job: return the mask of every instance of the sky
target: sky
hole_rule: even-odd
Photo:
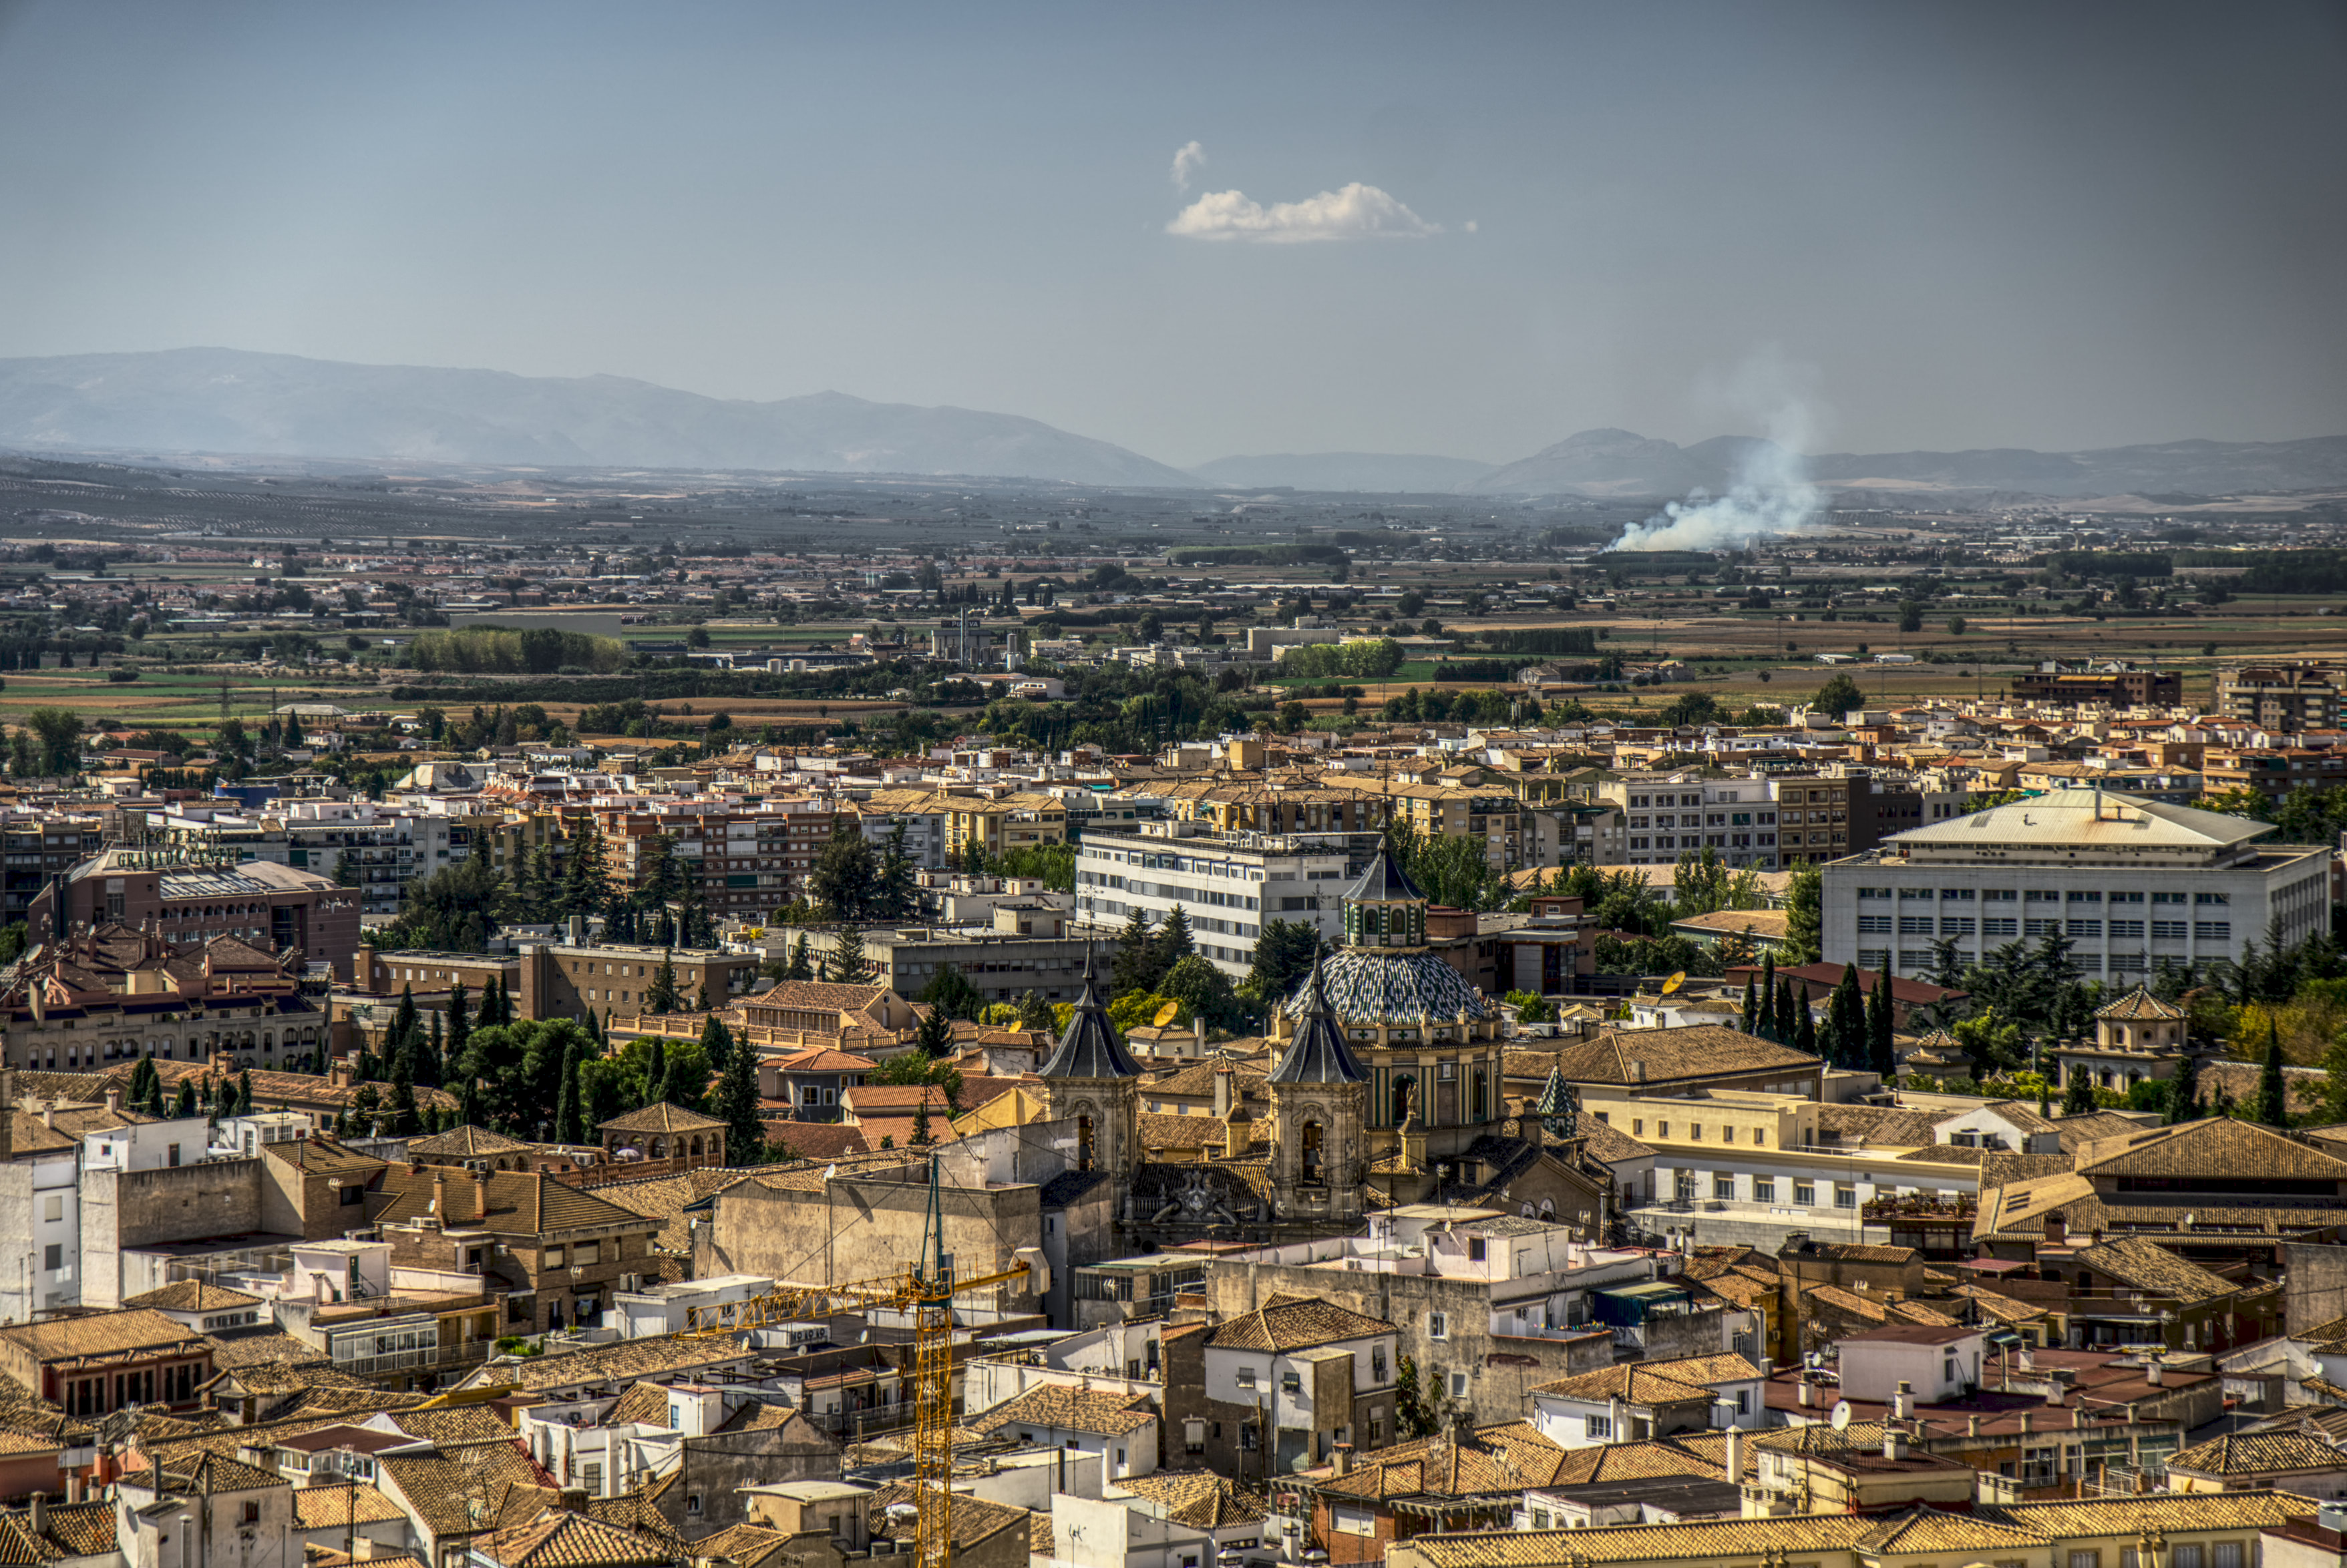
[[[820,391],[1019,413],[1182,465],[1235,453],[1375,451],[1512,461],[1584,427],[1616,426],[1678,441],[1791,430],[1814,451],[2098,446],[2188,438],[2276,440],[2347,433],[2346,7],[2336,4],[1491,4],[877,5],[350,5],[0,0],[0,357],[214,345],[348,360],[635,377],[719,396],[765,399]]]

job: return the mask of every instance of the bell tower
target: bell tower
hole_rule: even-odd
[[[1366,1143],[1368,1076],[1353,1054],[1327,999],[1321,962],[1317,957],[1307,984],[1303,1015],[1267,1081],[1275,1133],[1272,1174],[1276,1211],[1283,1217],[1355,1218],[1361,1213],[1368,1163]]]
[[[1048,1119],[1075,1122],[1077,1169],[1106,1172],[1122,1184],[1129,1182],[1141,1153],[1137,1127],[1139,1068],[1107,1018],[1092,964],[1088,958],[1082,993],[1056,1047],[1040,1071]]]

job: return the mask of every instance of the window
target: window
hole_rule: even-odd
[[[1450,1376],[1450,1396],[1453,1399],[1463,1399],[1468,1394],[1468,1375],[1463,1371],[1452,1371]]]
[[[1816,1201],[1814,1182],[1796,1180],[1792,1184],[1792,1201],[1796,1206],[1813,1206]]]
[[[2171,1562],[2171,1568],[2204,1568],[2205,1549],[2198,1544],[2178,1544],[2174,1547]]]
[[[566,1248],[559,1244],[547,1247],[545,1255],[545,1267],[560,1267],[566,1265]]]
[[[2219,1542],[2213,1546],[2213,1568],[2242,1568],[2242,1552],[2241,1543],[2238,1542]]]
[[[577,1244],[573,1249],[574,1264],[580,1266],[598,1264],[600,1260],[601,1243],[590,1241]]]
[[[1735,1198],[1735,1178],[1730,1174],[1715,1174],[1713,1183],[1714,1197],[1719,1201],[1729,1201]]]
[[[1774,1204],[1776,1197],[1776,1185],[1774,1178],[1769,1176],[1755,1176],[1753,1183],[1753,1200],[1757,1203]]]
[[[1253,1367],[1242,1366],[1236,1369],[1235,1381],[1237,1386],[1244,1389],[1254,1389],[1256,1385],[1256,1371]]]
[[[55,1222],[63,1219],[63,1201],[61,1195],[49,1195],[45,1200],[43,1218],[46,1221]]]
[[[1589,1439],[1610,1440],[1613,1435],[1613,1422],[1610,1416],[1590,1415],[1585,1418],[1585,1434]]]
[[[44,1269],[53,1272],[63,1268],[63,1249],[61,1244],[47,1244],[44,1250]]]
[[[1468,1256],[1471,1261],[1485,1261],[1487,1255],[1487,1245],[1484,1237],[1469,1237],[1468,1245]]]
[[[692,1492],[687,1494],[686,1510],[689,1515],[699,1516],[703,1512],[703,1494],[700,1492]]]
[[[1372,1382],[1381,1386],[1387,1379],[1387,1358],[1385,1348],[1380,1345],[1372,1348],[1371,1358]]]
[[[1198,1419],[1191,1419],[1184,1422],[1184,1444],[1186,1453],[1194,1454],[1204,1453],[1205,1438],[1205,1421]]]
[[[2197,921],[2193,922],[2193,936],[2198,939],[2212,939],[2229,940],[2229,921]]]
[[[1430,1313],[1428,1333],[1431,1340],[1447,1340],[1447,1315],[1440,1311]]]
[[[1847,1184],[1837,1184],[1834,1189],[1834,1206],[1839,1209],[1850,1209],[1856,1207],[1856,1193],[1854,1187]]]
[[[1751,1143],[1756,1146],[1765,1145],[1767,1139],[1767,1132],[1765,1128],[1756,1127],[1751,1130]]]
[[[261,1506],[259,1501],[247,1501],[242,1503],[241,1522],[247,1525],[255,1525],[261,1522]]]
[[[2099,1568],[2099,1553],[2092,1550],[2072,1550],[2068,1555],[2068,1568]]]

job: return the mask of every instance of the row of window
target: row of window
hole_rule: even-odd
[[[1809,1178],[1796,1178],[1781,1184],[1777,1176],[1757,1174],[1744,1179],[1749,1182],[1749,1201],[1758,1204],[1777,1204],[1781,1185],[1789,1190],[1789,1204],[1798,1207],[1819,1207],[1819,1183]],[[1731,1202],[1737,1198],[1739,1178],[1731,1173],[1713,1173],[1710,1182],[1710,1196],[1714,1201]],[[1681,1169],[1674,1173],[1674,1195],[1678,1202],[1690,1203],[1697,1199],[1699,1173]],[[1831,1208],[1849,1210],[1857,1207],[1857,1187],[1848,1184],[1828,1184]]]
[[[1940,902],[2020,902],[2041,903],[2166,905],[2229,906],[2229,895],[2222,892],[2124,891],[2037,889],[1979,889],[1956,887],[1903,886],[1860,886],[1855,893],[1860,901]]]
[[[2082,974],[2148,975],[2152,969],[2150,955],[2139,951],[2115,953],[2073,952],[2070,957],[2072,967]],[[1936,961],[1931,949],[1901,948],[1897,952],[1897,968],[1901,972],[1914,974],[1932,970]],[[1855,961],[1861,969],[1875,970],[1891,964],[1892,949],[1879,948],[1857,948]],[[2224,928],[2219,922],[2220,936]]]

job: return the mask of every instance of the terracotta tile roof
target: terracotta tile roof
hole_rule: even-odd
[[[676,1559],[670,1542],[580,1514],[549,1510],[530,1523],[498,1531],[474,1546],[480,1554],[508,1568],[595,1568],[606,1564],[668,1568]]]
[[[1392,1323],[1349,1311],[1317,1298],[1275,1294],[1256,1311],[1228,1318],[1214,1327],[1207,1342],[1210,1347],[1255,1351],[1284,1352],[1398,1332]]]
[[[386,1196],[381,1207],[371,1207],[374,1224],[408,1224],[427,1216],[434,1199],[436,1179],[445,1185],[448,1212],[440,1217],[450,1230],[477,1228],[498,1235],[538,1236],[566,1230],[620,1224],[641,1217],[618,1204],[535,1172],[446,1173],[444,1168],[425,1166],[411,1174],[404,1165],[385,1169],[380,1191]]]
[[[356,1523],[383,1522],[407,1518],[405,1512],[370,1483],[354,1485],[314,1484],[295,1488],[293,1497],[297,1529],[310,1531]]]
[[[743,999],[744,1003],[808,1011],[861,1012],[878,1001],[888,988],[848,985],[810,980],[784,980],[774,985],[766,992]]]
[[[436,1443],[509,1440],[515,1435],[514,1428],[491,1407],[485,1405],[461,1405],[396,1411],[390,1415],[391,1423],[408,1435]]]
[[[2095,1015],[2096,1019],[2173,1020],[2185,1017],[2184,1009],[2152,997],[2144,988],[2138,986],[2121,998],[2098,1009]]]
[[[1798,1071],[1820,1068],[1821,1059],[1719,1024],[1632,1030],[1609,1028],[1592,1040],[1568,1044],[1554,1053],[1553,1061],[1569,1082],[1626,1086],[1637,1081],[1646,1084],[1770,1071]],[[1643,1064],[1644,1080],[1634,1077],[1633,1062]]]
[[[205,1348],[204,1337],[159,1312],[141,1308],[126,1309],[0,1328],[0,1337],[24,1348],[36,1360],[43,1363],[124,1354],[131,1351],[181,1347],[190,1351]]]
[[[1314,1472],[1311,1484],[1322,1494],[1374,1501],[1425,1497],[1470,1497],[1517,1491],[1527,1486],[1548,1485],[1572,1460],[1573,1450],[1563,1450],[1525,1422],[1512,1422],[1477,1430],[1462,1440],[1435,1435],[1364,1455],[1350,1472],[1339,1478],[1325,1471]]]
[[[45,1531],[36,1535],[32,1529],[29,1512],[10,1512],[0,1518],[0,1562],[15,1564],[49,1563],[65,1557],[105,1557],[118,1551],[116,1507],[111,1500],[75,1503],[50,1502],[45,1507]]]
[[[741,1568],[760,1568],[789,1544],[791,1537],[761,1524],[741,1523],[693,1542],[693,1555],[703,1558],[724,1558]],[[1038,1515],[1048,1522],[1049,1515]]]
[[[1575,1399],[1599,1401],[1618,1398],[1634,1404],[1647,1405],[1713,1400],[1713,1384],[1760,1378],[1759,1370],[1741,1356],[1730,1355],[1619,1364],[1537,1385],[1535,1391]]]
[[[763,1123],[769,1140],[784,1144],[802,1160],[826,1162],[871,1153],[876,1139],[867,1140],[862,1128],[843,1122],[827,1123],[771,1119]],[[944,1118],[934,1119],[932,1131]]]
[[[753,1353],[731,1335],[692,1339],[671,1336],[618,1341],[559,1355],[547,1355],[487,1367],[467,1380],[474,1385],[509,1384],[518,1389],[534,1392],[560,1388],[625,1382],[671,1373],[683,1373],[747,1359]]]
[[[310,1174],[355,1174],[364,1177],[386,1168],[386,1162],[360,1153],[343,1144],[314,1134],[309,1138],[262,1144],[262,1155]]]
[[[1212,1530],[1262,1522],[1269,1514],[1269,1496],[1217,1474],[1203,1471],[1161,1471],[1151,1474],[1126,1478],[1112,1483],[1119,1489],[1148,1501],[1160,1518],[1186,1528]]]
[[[177,1281],[149,1292],[123,1300],[126,1307],[192,1312],[216,1312],[259,1307],[261,1297],[195,1279]]]
[[[2079,1174],[2109,1177],[2239,1175],[2347,1182],[2347,1163],[2270,1129],[2229,1117],[2217,1117],[2096,1141],[2078,1151],[2075,1168]]]
[[[2120,1235],[2074,1254],[2075,1261],[2147,1292],[2188,1302],[2202,1301],[2235,1293],[2237,1286],[2194,1265],[2145,1237]]]
[[[432,1163],[429,1156],[471,1157],[527,1152],[536,1145],[468,1122],[436,1135],[410,1140],[406,1149],[411,1159],[425,1155],[421,1163]]]
[[[651,1381],[639,1381],[630,1385],[599,1423],[609,1428],[634,1422],[666,1427],[670,1407],[669,1391],[666,1386]]]
[[[866,1084],[851,1087],[842,1091],[841,1102],[844,1106],[861,1114],[875,1112],[907,1114],[918,1104],[925,1102],[936,1112],[948,1110],[948,1102],[943,1088],[934,1084],[916,1085]]]
[[[1091,1390],[1066,1384],[1051,1383],[1037,1386],[968,1419],[977,1430],[989,1435],[1017,1427],[1053,1428],[1105,1436],[1120,1436],[1142,1430],[1159,1419],[1145,1396],[1133,1396],[1109,1390]]]
[[[769,1064],[784,1072],[869,1072],[876,1070],[876,1063],[871,1059],[825,1047],[814,1047],[780,1057],[768,1059]]]
[[[1653,1157],[1655,1151],[1615,1128],[1597,1115],[1584,1111],[1576,1113],[1571,1135],[1583,1139],[1583,1153],[1603,1163],[1612,1164]]]
[[[598,1130],[605,1132],[671,1133],[702,1132],[726,1127],[723,1120],[700,1114],[664,1101],[598,1124]]]
[[[241,1375],[254,1368],[282,1367],[290,1371],[315,1370],[338,1378],[343,1375],[330,1373],[331,1360],[327,1354],[286,1333],[272,1331],[257,1333],[237,1333],[210,1337],[215,1368],[221,1371],[238,1371]],[[239,1377],[247,1387],[254,1386],[249,1378]],[[361,1386],[359,1380],[352,1379],[349,1386]]]
[[[2304,1501],[2275,1490],[2219,1493],[2155,1493],[2114,1500],[2012,1504],[1982,1511],[1984,1515],[2031,1529],[2048,1538],[2066,1539],[2099,1536],[2135,1536],[2154,1527],[2167,1532],[2260,1529],[2283,1522],[2293,1513],[2305,1512]]]
[[[957,1493],[951,1514],[953,1544],[958,1553],[967,1551],[1010,1530],[1017,1530],[1021,1545],[1032,1540],[1032,1516],[1024,1509]],[[881,1487],[870,1499],[876,1534],[910,1540],[914,1532],[909,1525],[897,1523],[888,1512],[895,1503],[916,1501],[911,1483],[897,1482]]]
[[[2296,1471],[2347,1471],[2347,1457],[2334,1444],[2303,1432],[2272,1431],[2229,1434],[2178,1450],[2166,1460],[2168,1469],[2221,1477],[2249,1476]]]
[[[465,1536],[525,1522],[559,1501],[557,1491],[542,1486],[540,1473],[511,1438],[477,1442],[444,1443],[429,1454],[379,1456],[377,1486],[395,1499],[402,1499],[431,1534]]]

